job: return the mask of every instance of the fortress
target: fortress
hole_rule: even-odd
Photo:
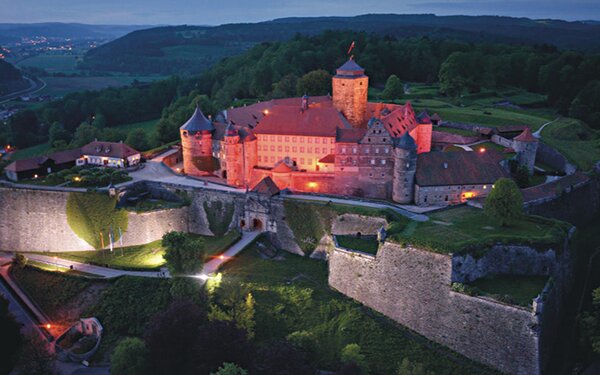
[[[213,120],[206,118],[199,107],[180,130],[183,153],[183,169],[186,174],[194,176],[217,176],[230,185],[250,190],[265,178],[271,178],[278,188],[302,192],[344,195],[392,200],[402,204],[439,205],[464,203],[467,199],[486,195],[496,179],[509,176],[502,164],[503,156],[495,152],[441,153],[432,151],[432,116],[425,112],[416,114],[410,102],[403,105],[367,102],[369,79],[362,67],[351,59],[338,68],[332,80],[332,96],[328,96],[276,99],[247,106],[223,110]],[[532,170],[537,141],[529,132],[517,140],[518,162]]]

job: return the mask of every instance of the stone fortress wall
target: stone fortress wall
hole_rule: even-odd
[[[469,255],[440,254],[410,246],[405,247],[387,242],[381,246],[376,256],[335,248],[329,255],[329,283],[331,287],[404,325],[428,338],[472,359],[509,374],[541,374],[555,339],[551,327],[558,323],[562,297],[568,289],[571,269],[570,253],[565,240],[564,248],[539,250],[521,246],[495,246],[482,257],[476,259]],[[553,276],[553,283],[533,303],[532,309],[509,305],[487,298],[457,293],[452,288],[452,283],[471,281],[492,274],[536,274]]]

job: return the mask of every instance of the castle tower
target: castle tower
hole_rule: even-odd
[[[184,169],[185,173],[192,175],[203,175],[203,172],[212,172],[212,132],[214,128],[210,120],[206,118],[199,107],[197,106],[195,112],[185,124],[180,127],[180,134],[182,145]]]
[[[224,139],[224,147],[226,164],[227,182],[228,185],[237,186],[243,186],[244,181],[243,154],[242,145],[240,142],[240,138],[238,130],[234,128],[230,121],[226,129]]]
[[[351,58],[347,62],[337,69],[336,74],[332,79],[333,103],[334,107],[344,115],[354,128],[366,128],[367,116],[367,107],[368,79],[363,68],[361,67]]]
[[[394,164],[393,185],[392,198],[394,202],[406,204],[412,202],[414,198],[414,187],[417,159],[417,145],[407,130],[403,136],[398,139],[394,145]]]
[[[513,148],[517,154],[516,158],[518,165],[526,167],[529,172],[529,174],[533,174],[535,164],[535,160],[538,146],[538,139],[533,136],[529,128],[526,128],[521,134],[513,138]]]

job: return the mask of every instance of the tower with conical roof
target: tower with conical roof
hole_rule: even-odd
[[[366,128],[367,116],[368,76],[365,75],[365,70],[361,67],[351,58],[336,70],[336,74],[332,79],[333,104],[336,109],[341,112],[352,125],[354,128]]]
[[[394,162],[393,185],[392,198],[395,202],[404,204],[411,203],[414,198],[414,187],[417,159],[417,144],[407,130],[403,136],[395,140],[394,147]]]
[[[533,174],[538,145],[538,139],[534,137],[529,128],[526,128],[523,132],[514,138],[513,139],[513,148],[517,154],[516,157],[517,162],[520,167],[523,166],[528,170],[529,174]]]
[[[213,167],[212,156],[212,134],[214,127],[211,121],[205,117],[198,105],[194,113],[186,123],[180,127],[180,134],[182,146],[183,159],[184,169],[185,173],[192,175],[202,175],[206,172],[212,172]]]

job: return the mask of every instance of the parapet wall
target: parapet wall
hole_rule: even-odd
[[[366,305],[434,341],[470,358],[506,373],[528,375],[541,373],[542,361],[553,339],[540,324],[541,317],[534,310],[508,305],[487,298],[470,296],[452,291],[451,283],[459,272],[454,272],[452,255],[439,254],[409,246],[405,247],[387,242],[380,247],[376,257],[336,248],[329,254],[329,285],[342,293]],[[553,311],[544,322],[549,327],[556,322],[558,308],[553,305]],[[539,263],[542,271],[546,257],[552,258],[549,251],[540,256]],[[550,294],[546,303],[551,305],[558,299]],[[494,268],[489,262],[487,272]],[[549,340],[542,343],[540,337]],[[462,275],[467,273],[463,268]]]

